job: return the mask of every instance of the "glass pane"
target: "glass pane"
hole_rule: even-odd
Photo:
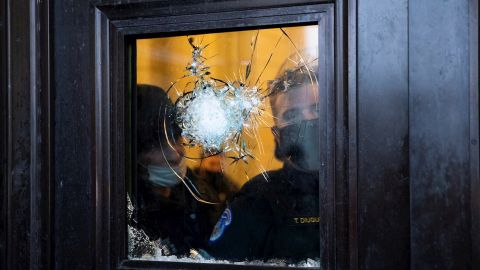
[[[318,26],[303,26],[145,39],[137,40],[136,62],[137,81],[133,119],[136,137],[135,176],[130,183],[128,194],[128,218],[129,258],[146,260],[268,264],[292,266],[319,266],[319,167],[319,94],[317,78],[318,70]]]

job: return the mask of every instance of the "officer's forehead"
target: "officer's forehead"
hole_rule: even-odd
[[[181,159],[183,154],[183,150],[181,146],[173,145],[172,144],[173,148],[171,146],[167,145],[166,146],[158,147],[152,149],[144,155],[149,161],[151,164],[159,166],[165,166],[168,164],[176,165]]]
[[[276,111],[281,112],[288,109],[296,107],[302,107],[309,106],[313,104],[317,104],[319,100],[318,86],[314,84],[308,83],[293,87],[287,91],[282,93],[277,94],[272,105],[275,107]]]

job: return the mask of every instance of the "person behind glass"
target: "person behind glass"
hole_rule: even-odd
[[[158,241],[164,255],[188,255],[191,248],[198,248],[203,246],[210,233],[215,222],[210,221],[211,212],[216,210],[211,206],[196,201],[182,182],[187,173],[187,167],[183,155],[183,148],[180,142],[181,131],[173,119],[173,104],[162,89],[154,86],[146,85],[137,85],[137,96],[137,184],[132,196],[134,209],[132,225],[138,229],[143,230],[150,239]],[[200,194],[205,198],[209,199],[215,195],[213,189],[205,189],[207,194]]]
[[[209,240],[208,253],[215,258],[235,260],[253,260],[284,259],[290,262],[296,262],[309,258],[318,258],[320,254],[319,239],[319,169],[320,165],[319,142],[318,103],[319,99],[318,86],[315,82],[314,74],[306,71],[306,66],[286,70],[270,84],[271,95],[270,100],[275,125],[272,130],[275,140],[275,156],[284,163],[281,169],[267,173],[267,179],[262,175],[258,175],[246,183],[225,210],[215,226]]]

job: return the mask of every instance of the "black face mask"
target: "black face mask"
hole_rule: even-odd
[[[306,120],[277,129],[279,140],[276,146],[275,155],[277,158],[286,162],[290,162],[294,167],[303,171],[312,172],[318,171],[320,167],[319,138],[319,126],[318,119]]]

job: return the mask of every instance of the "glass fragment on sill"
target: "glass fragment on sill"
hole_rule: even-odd
[[[130,259],[136,258],[149,257],[147,256],[154,257],[156,252],[157,244],[148,237],[146,233],[142,230],[134,227],[134,222],[132,217],[134,208],[129,195],[127,195],[127,214],[128,236],[128,253]]]

